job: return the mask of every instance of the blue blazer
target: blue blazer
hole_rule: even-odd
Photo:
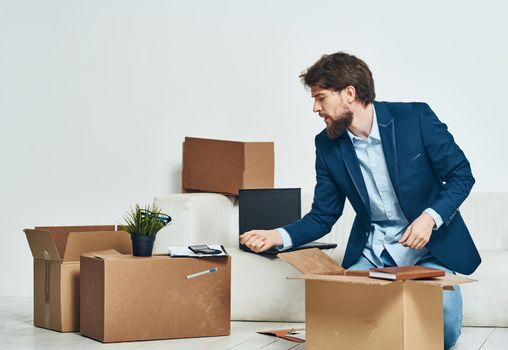
[[[469,163],[462,151],[454,141],[445,124],[441,122],[426,103],[394,103],[374,102],[385,157],[391,181],[403,212],[411,224],[426,208],[432,208],[440,215],[444,222],[440,229],[433,232],[426,246],[435,258],[439,260],[445,267],[463,274],[472,274],[480,263],[481,259],[468,230],[459,212],[458,208],[468,195],[474,183]],[[356,216],[351,230],[342,265],[347,268],[354,264],[361,254],[370,232],[371,218],[369,197],[351,140],[345,132],[335,140],[329,139],[324,130],[315,137],[316,153],[316,187],[311,211],[301,219],[284,227],[291,237],[294,246],[298,246],[317,239],[328,233],[342,213],[346,196],[356,212]]]

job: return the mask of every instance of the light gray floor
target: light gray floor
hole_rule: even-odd
[[[81,336],[77,333],[61,333],[33,327],[32,322],[32,302],[30,298],[22,297],[0,297],[0,349],[36,349],[40,350],[77,349],[162,349],[167,350],[226,349],[243,350],[249,349],[282,350],[290,349],[299,350],[305,349],[305,345],[292,342],[268,336],[256,334],[256,331],[278,328],[291,328],[303,327],[304,324],[275,322],[231,322],[231,335],[226,337],[199,338],[110,344],[104,344]],[[479,328],[465,327],[462,331],[462,335],[454,350],[504,350],[508,349],[508,328]]]

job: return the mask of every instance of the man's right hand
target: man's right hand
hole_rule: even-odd
[[[282,238],[280,234],[277,230],[252,230],[240,235],[240,243],[245,245],[252,251],[258,253],[265,251],[275,246],[283,245]]]

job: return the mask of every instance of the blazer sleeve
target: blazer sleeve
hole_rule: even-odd
[[[437,212],[441,217],[445,225],[449,225],[463,201],[467,198],[475,181],[471,171],[470,165],[463,152],[455,142],[450,132],[448,132],[446,124],[440,122],[435,114],[427,104],[423,104],[422,112],[420,114],[420,126],[427,155],[435,173],[439,176],[439,180],[443,182],[443,186],[437,197],[431,205],[431,208]]]
[[[325,235],[330,232],[333,226],[342,213],[345,201],[345,195],[338,187],[331,176],[327,167],[324,161],[318,145],[319,143],[319,135],[315,138],[316,150],[316,160],[315,164],[316,172],[316,182],[312,207],[309,213],[299,220],[283,227],[289,234],[293,243],[293,248],[315,240]]]

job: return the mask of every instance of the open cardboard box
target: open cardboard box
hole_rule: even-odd
[[[136,257],[129,255],[121,255],[114,251],[85,253],[81,257],[81,335],[104,342],[115,342],[230,335],[231,258],[227,256],[204,258],[173,258],[167,255],[155,255],[151,257]]]
[[[34,310],[34,325],[40,327],[63,332],[79,331],[79,282],[80,264],[79,260],[81,253],[107,249],[115,249],[124,253],[131,253],[132,247],[129,233],[121,231],[115,231],[115,225],[105,226],[74,226],[40,227],[24,230],[34,259],[34,288],[33,292],[34,298],[33,304]]]
[[[240,142],[186,137],[183,146],[182,186],[184,191],[202,191],[238,195],[239,189],[274,188],[274,142]]]
[[[448,275],[432,279],[420,280],[391,281],[369,278],[368,271],[348,271],[344,269],[319,249],[308,249],[278,254],[281,259],[298,269],[303,275],[288,278],[305,280],[306,324],[306,349],[317,349],[321,350],[342,348],[347,349],[431,350],[443,348],[443,304],[442,291],[473,280],[455,275]]]

